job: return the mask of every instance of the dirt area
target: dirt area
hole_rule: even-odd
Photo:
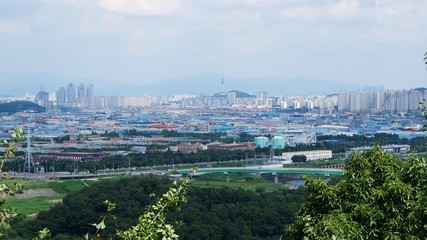
[[[57,193],[49,188],[40,188],[38,189],[32,189],[24,190],[22,194],[17,194],[13,197],[11,198],[20,199],[31,198],[40,197],[51,196],[55,196],[60,195]]]

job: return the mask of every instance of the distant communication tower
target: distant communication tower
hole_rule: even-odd
[[[222,77],[221,82],[221,93],[225,93],[224,88],[224,80]]]
[[[34,162],[32,156],[31,139],[31,135],[30,130],[28,127],[27,134],[27,141],[26,154],[25,161],[24,172],[27,171],[28,171],[29,174],[31,171],[31,167],[35,166],[34,165]]]

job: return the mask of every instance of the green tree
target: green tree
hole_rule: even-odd
[[[345,169],[345,178],[336,185],[330,185],[319,179],[307,179],[306,185],[308,193],[308,198],[299,211],[295,223],[287,228],[287,233],[291,239],[425,239],[427,235],[427,169],[426,159],[419,158],[412,156],[406,161],[402,161],[398,158],[381,150],[380,146],[375,146],[374,148],[363,153],[356,153],[350,157]]]
[[[292,162],[296,163],[303,162],[307,162],[307,158],[305,154],[304,156],[303,154],[301,155],[295,155],[291,158]]]
[[[0,180],[0,237],[4,237],[5,233],[10,227],[10,223],[17,215],[14,209],[6,208],[2,207],[6,200],[6,196],[10,195],[14,195],[22,190],[22,186],[16,183],[12,186],[4,182],[11,179],[11,175],[7,174],[5,176],[5,181],[2,177]],[[5,152],[4,150],[3,156],[0,161],[0,173],[2,173],[3,166],[6,159],[13,157],[16,150],[15,141],[23,141],[25,132],[22,128],[16,127],[11,135],[11,140],[8,141],[3,139],[2,143],[5,147]]]

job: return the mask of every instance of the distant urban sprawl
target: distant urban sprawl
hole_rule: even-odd
[[[64,107],[69,108],[117,108],[161,106],[173,108],[218,108],[266,110],[271,109],[295,109],[318,110],[325,114],[331,113],[335,110],[343,112],[409,112],[417,110],[419,106],[419,102],[427,98],[427,88],[419,88],[408,90],[361,91],[340,91],[336,94],[320,96],[271,96],[265,91],[259,91],[255,95],[235,90],[225,92],[222,88],[222,92],[209,96],[205,95],[187,94],[184,93],[171,96],[151,96],[147,95],[113,96],[95,96],[95,86],[92,84],[81,84],[77,85],[70,83],[66,86],[61,88],[55,93],[50,93],[43,90],[39,91],[36,95],[27,95],[24,97],[5,97],[1,98],[2,102],[18,100],[27,100],[32,101],[48,109],[52,109]]]

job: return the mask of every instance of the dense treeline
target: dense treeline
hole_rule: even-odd
[[[183,205],[181,211],[168,213],[168,222],[181,222],[177,228],[177,233],[184,239],[279,239],[283,232],[284,226],[294,221],[294,214],[299,208],[305,197],[305,190],[284,190],[268,193],[226,188],[206,188],[190,187],[188,194],[189,201]],[[156,176],[139,176],[110,180],[103,180],[80,191],[67,195],[62,202],[57,204],[49,211],[40,213],[34,221],[15,223],[13,235],[21,236],[15,239],[28,239],[37,231],[47,226],[54,235],[53,239],[72,239],[72,237],[80,237],[88,232],[94,232],[94,228],[89,224],[98,222],[105,209],[103,201],[107,199],[118,204],[113,213],[116,219],[110,218],[106,221],[107,227],[102,233],[104,238],[114,236],[116,229],[126,229],[135,224],[138,216],[144,212],[145,208],[154,199],[149,195],[154,193],[158,196],[166,191],[171,184],[170,180]]]
[[[215,151],[209,150],[196,153],[185,154],[168,150],[164,152],[158,151],[142,153],[135,153],[124,156],[118,155],[109,157],[99,161],[78,162],[70,160],[66,160],[56,161],[52,159],[47,159],[39,164],[50,171],[66,171],[70,172],[85,171],[93,172],[98,170],[134,167],[147,167],[164,165],[163,166],[169,165],[170,167],[182,164],[211,163],[219,163],[234,160],[241,160],[249,158],[253,158],[256,152],[239,150],[233,151]],[[11,170],[16,172],[19,168],[21,172],[24,165],[24,160],[8,161],[5,166],[6,171]],[[260,153],[257,157],[261,157]]]

